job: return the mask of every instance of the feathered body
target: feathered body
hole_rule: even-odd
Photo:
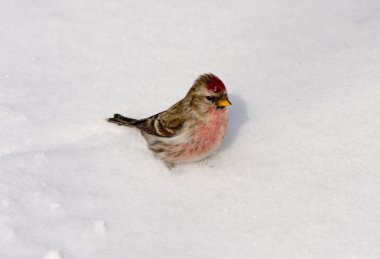
[[[222,81],[212,74],[204,74],[197,79],[184,98],[165,111],[141,120],[131,119],[118,114],[107,120],[110,122],[139,129],[146,140],[149,147],[157,157],[161,158],[170,168],[179,163],[185,163],[198,161],[210,155],[219,147],[223,140],[227,129],[228,117],[228,112],[225,107],[231,104],[228,99],[226,89]]]

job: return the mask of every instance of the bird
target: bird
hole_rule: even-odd
[[[194,82],[184,98],[179,101],[166,110],[143,119],[136,119],[123,116],[119,114],[114,114],[113,118],[108,118],[107,121],[121,126],[125,126],[138,129],[148,144],[149,149],[171,169],[178,164],[183,164],[195,162],[202,160],[211,155],[216,151],[223,141],[226,135],[228,123],[228,110],[226,107],[232,105],[228,97],[226,88],[221,79],[211,73],[207,73],[199,76]]]

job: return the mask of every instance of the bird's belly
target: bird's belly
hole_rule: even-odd
[[[207,123],[195,126],[193,136],[185,143],[181,144],[181,155],[176,158],[177,162],[192,162],[204,159],[205,158],[213,153],[219,147],[223,140],[225,135],[227,126],[228,118],[227,110],[214,110],[210,112]]]

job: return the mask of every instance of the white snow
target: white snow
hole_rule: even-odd
[[[3,207],[8,208],[10,206],[11,202],[8,198],[4,198],[2,201],[2,203]]]
[[[95,232],[99,234],[103,234],[102,235],[106,233],[106,224],[104,220],[93,220],[94,228]]]
[[[51,203],[49,206],[51,210],[56,210],[61,208],[63,206],[61,204],[57,203]]]
[[[152,0],[14,1],[0,0],[0,202],[0,259],[58,259],[185,258],[269,258],[380,259],[380,0],[319,0],[156,1]],[[215,73],[226,83],[232,103],[228,136],[219,152],[205,161],[178,167],[170,171],[150,153],[139,132],[106,123],[104,119],[116,112],[132,117],[141,118],[164,110],[184,96],[197,76],[206,72]]]
[[[58,251],[54,250],[51,250],[46,253],[45,254],[43,257],[43,259],[61,259],[61,257]]]

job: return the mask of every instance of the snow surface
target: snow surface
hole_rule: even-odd
[[[80,1],[0,0],[0,259],[61,259],[187,258],[376,258],[380,257],[380,0],[301,0],[167,1],[86,0]],[[183,97],[196,77],[203,72],[214,72],[227,84],[231,102],[229,135],[219,152],[207,160],[168,171],[163,163],[152,156],[139,132],[106,123],[104,119],[116,112],[139,118],[164,110]]]

